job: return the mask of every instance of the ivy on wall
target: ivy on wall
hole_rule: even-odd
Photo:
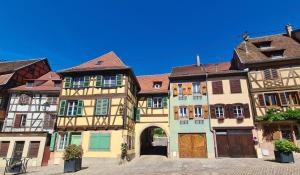
[[[264,116],[257,117],[256,121],[270,121],[268,122],[277,121],[294,120],[298,120],[296,121],[300,122],[300,109],[294,109],[296,110],[290,109],[289,109],[286,111],[280,111],[276,109],[272,108],[268,110]]]

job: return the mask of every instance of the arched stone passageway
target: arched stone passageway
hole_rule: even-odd
[[[151,126],[146,128],[141,132],[140,139],[140,155],[160,155],[167,156],[168,154],[168,137],[166,132],[161,127],[155,126]]]

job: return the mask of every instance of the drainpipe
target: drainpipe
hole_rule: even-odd
[[[207,95],[206,94],[207,100],[208,109],[209,117],[209,125],[210,131],[211,131],[213,135],[214,147],[215,156],[217,159],[218,155],[217,150],[216,139],[216,135],[215,130],[213,130],[211,123],[211,113],[208,95],[208,73],[206,73],[206,79]]]
[[[168,104],[168,126],[169,130],[168,137],[168,142],[167,144],[168,148],[167,152],[167,156],[168,158],[172,157],[169,155],[171,154],[170,149],[170,136],[171,138],[170,133],[171,135],[170,126],[170,118],[171,112],[170,108],[171,110],[171,106],[170,103],[171,101],[170,97],[171,99],[170,91],[172,90],[169,90],[167,96],[168,94],[168,98],[166,99],[169,99]],[[171,86],[171,83],[170,84]]]

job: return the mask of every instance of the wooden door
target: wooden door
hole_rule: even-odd
[[[227,133],[226,131],[222,132],[216,132],[216,140],[217,144],[218,156],[221,157],[227,157],[231,156],[229,154],[229,144],[228,140]]]
[[[15,144],[15,145],[12,158],[13,158],[13,162],[17,162],[21,161],[22,156],[25,142],[23,141],[17,141]]]
[[[197,134],[179,134],[179,157],[184,158],[205,158],[207,157],[206,138],[205,134],[201,134],[195,133]]]
[[[42,166],[47,166],[48,164],[48,162],[50,158],[50,147],[49,146],[45,146],[42,160]]]

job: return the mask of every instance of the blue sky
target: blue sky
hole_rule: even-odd
[[[300,28],[300,15],[299,11],[300,1],[296,0],[272,0],[268,1],[256,0],[247,1],[239,0],[212,0],[208,1],[192,0],[181,1],[155,0],[148,1],[104,0],[67,1],[43,0],[0,0],[0,60],[6,60],[27,59],[39,57],[47,57],[54,71],[74,66],[113,50],[120,56],[125,63],[133,68],[137,75],[164,73],[168,72],[175,66],[195,64],[196,53],[200,53],[202,63],[226,61],[231,59],[233,49],[241,40],[242,33],[248,31],[251,37],[284,32],[284,26],[290,22],[294,28]]]

